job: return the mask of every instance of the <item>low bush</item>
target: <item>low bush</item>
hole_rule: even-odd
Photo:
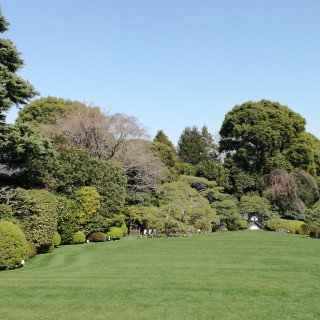
[[[0,221],[0,270],[7,269],[11,269],[16,268],[21,266],[21,260],[27,260],[28,256],[28,252],[26,239],[23,233],[20,228],[16,225],[10,222],[6,221]]]
[[[27,241],[28,257],[28,258],[32,258],[32,257],[36,256],[37,252],[37,248],[36,248],[35,244],[31,243],[33,242]]]
[[[102,242],[106,241],[106,235],[104,233],[100,232],[94,232],[96,233],[92,233],[88,238],[89,241],[92,242]]]
[[[288,230],[289,232],[293,234],[297,234],[306,235],[310,233],[310,229],[308,225],[304,222],[295,220],[288,220],[277,218],[270,220],[266,222],[266,227],[271,230],[284,229]]]
[[[61,243],[61,237],[59,233],[55,232],[52,242],[53,246],[56,247],[60,245]]]
[[[74,236],[74,243],[76,244],[80,244],[85,243],[86,239],[86,238],[85,234],[81,231],[79,231],[75,233]]]
[[[124,235],[122,229],[118,227],[111,227],[109,231],[109,232],[106,233],[106,237],[109,238],[109,236],[111,240],[118,240]]]

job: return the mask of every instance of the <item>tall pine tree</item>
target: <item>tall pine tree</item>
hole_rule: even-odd
[[[0,38],[0,123],[4,124],[6,116],[5,112],[9,110],[14,105],[25,104],[38,94],[30,83],[24,80],[16,75],[17,71],[22,67],[24,63],[20,56],[21,53],[17,51],[17,48],[13,45],[12,40]],[[0,11],[0,33],[7,31],[9,24]]]

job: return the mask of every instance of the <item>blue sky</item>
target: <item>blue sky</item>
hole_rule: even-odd
[[[307,130],[320,138],[320,61],[320,1],[316,0],[240,0],[184,0],[57,0],[53,1],[33,0],[1,0],[2,13],[11,23],[10,30],[1,36],[12,40],[22,54],[25,64],[19,75],[31,82],[44,98],[49,95],[94,104],[112,113],[121,112],[137,117],[141,123],[147,127],[152,138],[161,128],[176,145],[183,128],[195,125],[199,127],[206,124],[212,133],[219,131],[225,114],[236,105],[250,100],[255,101],[266,99],[279,102],[304,116],[308,123]],[[8,122],[13,122],[17,112],[13,109],[8,116]]]

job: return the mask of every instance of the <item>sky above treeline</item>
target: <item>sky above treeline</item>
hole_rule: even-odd
[[[10,30],[0,36],[12,40],[22,54],[25,65],[18,74],[33,84],[42,97],[52,96],[78,101],[97,106],[111,113],[121,112],[136,117],[149,131],[152,139],[158,130],[163,130],[175,144],[186,126],[197,126],[201,128],[205,123],[212,134],[219,131],[226,113],[236,105],[249,101],[269,100],[278,102],[301,114],[308,121],[307,130],[320,138],[320,18],[320,0],[314,0],[228,0],[224,1],[206,0],[57,0],[53,1],[33,0],[1,0],[2,13],[10,22]],[[17,112],[14,107],[8,116],[8,122],[14,122]]]

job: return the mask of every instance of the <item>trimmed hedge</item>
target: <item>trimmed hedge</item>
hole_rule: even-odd
[[[104,233],[100,232],[94,232],[96,233],[92,233],[88,238],[89,241],[92,242],[102,242],[106,241],[106,235]]]
[[[0,190],[0,203],[10,206],[12,213],[12,221],[18,220],[22,230],[25,233],[26,239],[35,244],[39,253],[47,252],[52,249],[52,240],[57,229],[57,203],[55,195],[45,190],[27,190],[20,188],[15,188],[17,189],[7,187]],[[7,212],[10,212],[3,207]]]
[[[295,234],[307,235],[310,233],[310,229],[308,225],[305,222],[296,220],[288,220],[277,218],[266,222],[266,227],[271,230],[284,229],[288,230],[290,233]]]
[[[77,244],[85,243],[86,239],[86,238],[85,234],[81,231],[79,231],[75,233],[74,236],[74,243]]]
[[[0,221],[0,270],[7,269],[13,269],[21,266],[21,260],[27,260],[28,256],[28,251],[27,246],[26,239],[23,233],[19,227],[11,222],[7,221]]]
[[[55,196],[51,193],[45,190],[27,190],[26,192],[28,197],[26,199],[26,203],[29,212],[26,218],[25,229],[26,238],[35,244],[39,253],[49,252],[52,248],[52,240],[57,229],[57,201]]]
[[[109,236],[111,239],[112,240],[118,240],[122,237],[123,237],[124,233],[123,235],[123,230],[121,228],[117,227],[111,227],[109,231],[109,232],[106,233],[106,237],[108,238]]]

